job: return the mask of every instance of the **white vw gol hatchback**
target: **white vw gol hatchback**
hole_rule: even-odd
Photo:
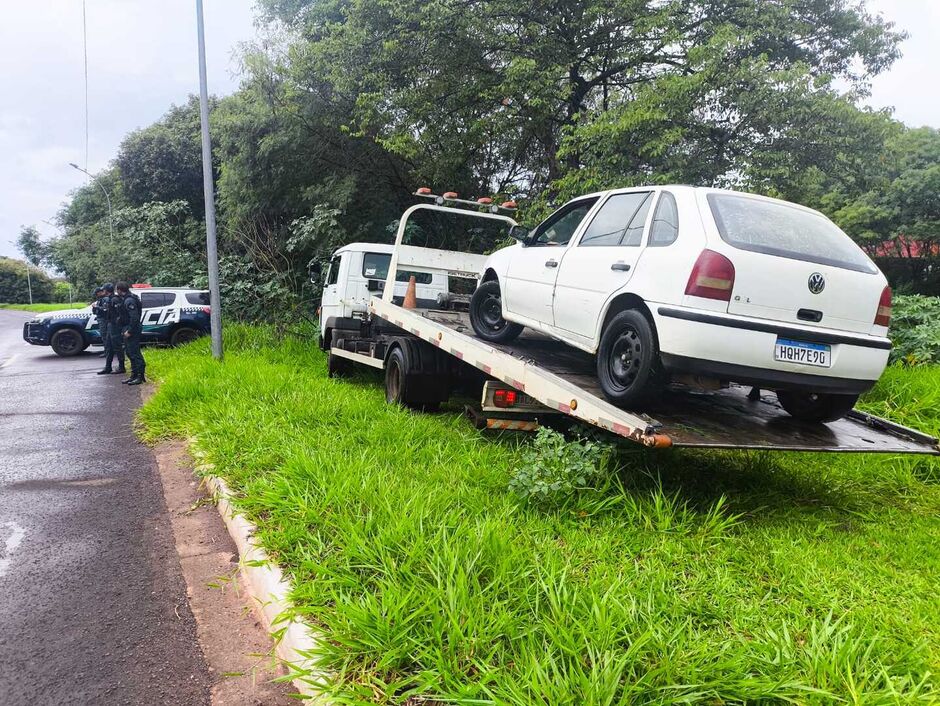
[[[519,243],[491,254],[471,303],[471,321],[477,336],[495,343],[509,342],[528,326],[596,356],[597,375],[604,394],[615,404],[636,409],[654,402],[669,378],[694,376],[712,383],[737,382],[775,390],[781,404],[790,415],[806,421],[833,421],[851,410],[859,395],[873,386],[885,368],[891,344],[887,337],[892,295],[883,274],[850,238],[821,213],[788,202],[724,190],[683,186],[616,189],[570,200],[531,232],[515,225],[510,233]]]

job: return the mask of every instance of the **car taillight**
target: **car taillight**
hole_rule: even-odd
[[[201,308],[201,311],[207,315],[211,313],[211,308],[207,306]]]
[[[890,287],[886,286],[881,295],[876,315],[873,323],[880,326],[889,327],[892,308],[892,293]]]
[[[506,408],[515,406],[518,398],[518,394],[516,390],[498,389],[494,392],[494,405],[497,407]]]
[[[735,277],[735,270],[731,260],[717,252],[706,249],[699,256],[691,272],[685,291],[686,295],[726,301],[730,301]]]

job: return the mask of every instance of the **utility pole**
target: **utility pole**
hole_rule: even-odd
[[[25,261],[28,287],[29,304],[32,305],[33,301],[31,289],[31,281],[30,274],[29,261],[27,260]]]
[[[214,196],[213,171],[209,122],[208,97],[205,46],[205,38],[202,0],[196,0],[200,93],[200,106],[202,149],[208,269],[210,297],[211,348],[213,356],[220,361],[223,356],[221,310]]]

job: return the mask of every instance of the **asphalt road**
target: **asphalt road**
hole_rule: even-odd
[[[31,314],[0,310],[0,702],[5,706],[54,703],[85,704],[208,704],[210,676],[199,645],[156,467],[151,452],[136,441],[130,424],[139,400],[137,390],[120,384],[121,375],[95,376],[103,364],[94,349],[71,359],[58,358],[48,347],[29,346],[22,339],[22,324]]]

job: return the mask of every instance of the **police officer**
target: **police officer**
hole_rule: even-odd
[[[140,349],[140,340],[142,328],[142,313],[140,299],[130,291],[127,282],[119,282],[116,286],[116,293],[122,300],[121,330],[127,355],[131,366],[131,377],[124,381],[127,385],[139,385],[145,382],[145,362]]]
[[[108,328],[111,350],[107,359],[105,369],[110,370],[112,363],[113,357],[117,357],[118,361],[117,373],[126,373],[125,360],[124,338],[122,334],[122,310],[123,298],[115,294],[115,287],[110,282],[102,286],[108,294]]]
[[[110,374],[113,357],[113,349],[111,341],[109,324],[110,310],[110,297],[113,292],[106,289],[107,284],[96,289],[96,300],[92,306],[92,310],[97,320],[98,328],[103,347],[102,355],[106,358],[105,366],[103,370],[99,371],[98,375]]]

